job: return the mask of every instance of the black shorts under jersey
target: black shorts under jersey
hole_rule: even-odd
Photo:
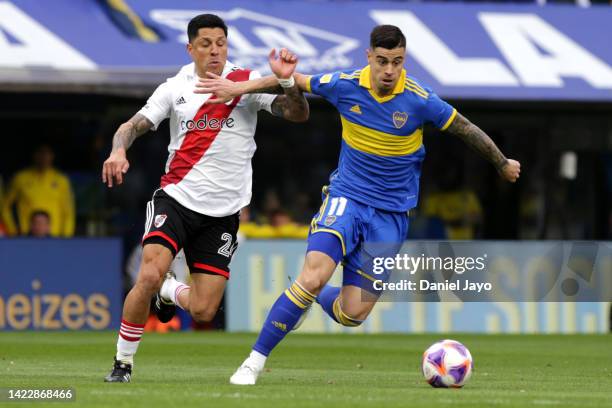
[[[188,209],[160,189],[155,192],[151,201],[147,202],[147,218],[142,242],[143,246],[147,244],[161,244],[170,250],[174,256],[183,248],[191,273],[198,273],[217,274],[229,279],[230,270],[229,265],[237,245],[237,233],[239,225],[239,213],[223,217],[211,217]]]

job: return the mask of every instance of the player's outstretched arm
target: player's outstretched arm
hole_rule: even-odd
[[[225,103],[238,96],[251,93],[260,93],[275,94],[279,95],[284,93],[283,89],[280,85],[276,76],[272,75],[254,79],[248,81],[236,82],[221,77],[213,73],[207,72],[207,78],[200,78],[193,93],[200,94],[214,94],[216,98],[207,100],[206,103],[213,104],[218,104]],[[293,76],[299,89],[303,92],[308,91],[307,83],[309,76],[295,72],[294,71]]]
[[[210,72],[206,72],[206,78],[200,78],[195,88],[194,93],[199,94],[214,94],[215,98],[208,99],[205,103],[214,104],[218,104],[225,103],[238,96],[251,93],[262,93],[282,95],[286,93],[279,83],[279,75],[273,70],[275,74],[247,81],[235,82]],[[297,63],[297,58],[285,49],[281,50],[278,60],[276,57],[276,52],[274,48],[270,53],[269,58],[270,66],[277,65],[280,73],[283,69],[282,65],[293,65],[293,70],[292,75],[295,81],[297,88],[302,92],[308,91],[308,76],[295,72],[294,70]]]
[[[123,175],[129,170],[129,163],[126,156],[127,151],[135,139],[148,131],[153,127],[153,123],[142,114],[138,113],[119,127],[113,138],[112,150],[107,160],[104,162],[102,172],[102,181],[110,187],[113,187],[114,180],[118,186],[123,183]]]
[[[489,136],[477,126],[469,121],[469,120],[459,113],[457,113],[456,117],[448,128],[447,131],[459,137],[467,144],[492,163],[503,178],[510,182],[514,182],[519,178],[520,172],[520,164],[518,161],[506,158]]]
[[[251,93],[259,93],[282,94],[283,90],[279,84],[278,79],[273,75],[254,79],[247,81],[235,82],[210,72],[206,72],[206,78],[200,78],[193,93],[200,94],[214,94],[215,98],[210,98],[205,102],[209,104],[218,104],[225,103],[238,96]]]
[[[215,98],[209,98],[205,103],[212,104],[225,103],[240,95],[252,93],[266,93],[279,95],[272,104],[272,114],[296,122],[302,122],[307,120],[309,116],[309,106],[303,92],[307,90],[307,76],[295,72],[298,60],[296,55],[283,48],[276,57],[276,50],[272,49],[269,55],[269,64],[274,75],[253,79],[248,81],[234,82],[213,73],[207,72],[205,78],[200,78],[193,93],[202,94],[213,94]]]

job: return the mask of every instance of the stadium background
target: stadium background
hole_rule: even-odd
[[[189,61],[181,41],[188,19],[202,11],[222,12],[235,33],[230,35],[230,58],[265,68],[265,54],[271,46],[293,45],[307,74],[364,66],[369,29],[388,18],[414,26],[415,17],[426,29],[408,33],[408,72],[428,84],[492,137],[504,152],[522,162],[522,178],[515,186],[501,182],[493,168],[453,137],[428,129],[424,140],[428,153],[423,169],[421,204],[411,215],[413,239],[453,238],[521,241],[527,248],[535,240],[584,240],[609,244],[612,234],[612,54],[606,42],[612,35],[610,5],[447,3],[296,1],[289,2],[195,1],[56,1],[53,8],[33,0],[0,1],[0,95],[3,147],[0,151],[0,173],[4,192],[9,191],[12,175],[29,164],[34,147],[42,143],[51,145],[56,153],[56,166],[70,177],[76,197],[76,238],[39,240],[8,237],[0,240],[1,305],[0,330],[49,329],[105,329],[117,327],[124,289],[129,285],[125,266],[141,235],[146,201],[158,184],[167,152],[168,124],[138,140],[129,152],[131,167],[123,186],[109,190],[100,182],[100,170],[116,127],[140,108],[156,85]],[[320,203],[320,188],[336,165],[340,143],[340,120],[330,105],[318,98],[310,98],[311,116],[307,124],[291,124],[261,113],[257,130],[251,230],[237,255],[225,307],[212,327],[243,331],[256,331],[267,308],[300,264],[304,243],[298,238]],[[566,305],[515,305],[519,325],[510,323],[505,309],[488,304],[478,305],[480,312],[500,314],[501,324],[470,323],[465,309],[439,304],[415,327],[407,310],[383,312],[361,331],[604,332],[610,329],[608,309],[603,302],[569,310]],[[552,56],[553,64],[543,63],[532,73],[510,56],[517,33],[544,59]],[[444,47],[416,48],[412,41],[429,39],[429,31]],[[254,309],[260,311],[249,318],[226,322],[224,317]],[[232,285],[254,294],[250,303],[232,293]],[[570,57],[583,64],[557,76]],[[305,324],[306,331],[334,331],[333,326]],[[507,24],[499,39],[486,23]],[[278,214],[289,227],[269,231]],[[256,241],[253,236],[294,239],[281,241]],[[446,202],[446,211],[436,213],[434,202]],[[350,26],[336,23],[339,15],[354,22]],[[402,328],[384,322],[397,319],[407,322]],[[45,321],[44,314],[54,307],[58,315]],[[552,30],[568,41],[560,45]],[[466,196],[478,203],[464,206]],[[264,266],[253,266],[252,259],[260,259]],[[553,57],[563,50],[562,63]]]

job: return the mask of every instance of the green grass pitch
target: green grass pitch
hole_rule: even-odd
[[[227,380],[249,351],[256,335],[209,332],[158,334],[146,333],[137,355],[131,384],[107,384],[102,381],[112,365],[116,336],[114,332],[11,333],[3,332],[0,336],[0,387],[34,388],[47,387],[73,387],[76,391],[76,402],[52,403],[53,407],[69,406],[98,407],[254,407],[287,406],[292,408],[345,406],[356,407],[525,407],[529,406],[558,407],[612,407],[612,338],[607,335],[546,336],[542,335],[450,335],[469,347],[475,362],[473,377],[463,389],[433,389],[421,378],[420,367],[421,354],[431,343],[445,337],[440,335],[325,335],[291,334],[269,359],[266,370],[255,387],[230,386]],[[0,406],[41,406],[49,404],[0,403]]]

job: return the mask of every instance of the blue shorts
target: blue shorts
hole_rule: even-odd
[[[342,261],[344,267],[343,280],[343,286],[350,285],[356,286],[375,294],[381,294],[373,285],[374,281],[378,280],[388,282],[390,275],[390,271],[382,268],[373,268],[374,258],[389,257],[394,258],[400,249],[408,234],[408,213],[393,212],[381,210],[361,203],[348,198],[329,193],[323,195],[323,203],[320,210],[313,218],[308,239],[308,251],[319,251],[325,253],[337,262]]]

